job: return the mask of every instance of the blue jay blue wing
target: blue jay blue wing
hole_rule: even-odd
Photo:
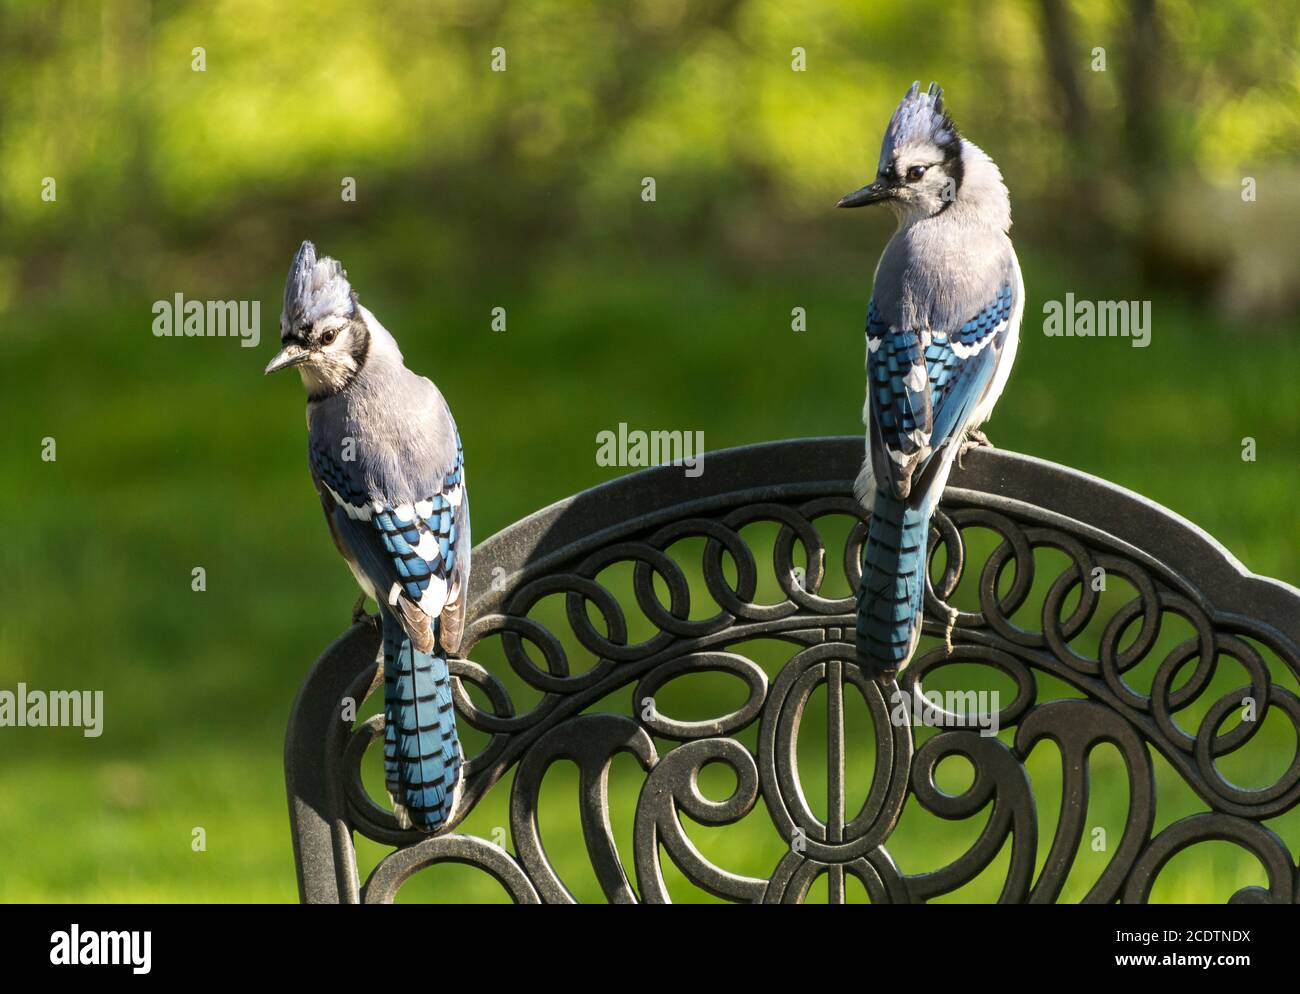
[[[958,328],[950,331],[917,331],[886,327],[871,304],[867,329],[868,353],[867,369],[873,434],[872,461],[879,487],[887,485],[896,498],[905,499],[930,460],[966,424],[993,377],[1000,351],[1006,338],[1014,302],[1012,283],[1006,282],[989,303]]]
[[[911,480],[919,462],[929,454],[932,417],[930,387],[921,339],[916,331],[888,327],[880,317],[873,300],[869,306],[867,330],[867,369],[869,401],[873,431],[872,460],[878,485],[887,486],[900,498],[906,497],[911,487]]]
[[[1005,343],[1014,306],[1014,290],[1008,281],[999,290],[992,301],[955,331],[948,334],[934,334],[924,354],[931,384],[933,413],[932,446],[936,451],[965,426],[993,377],[1001,351]]]
[[[450,605],[457,610],[464,598],[464,569],[457,566],[468,545],[468,515],[463,476],[463,460],[458,446],[456,461],[443,476],[439,491],[413,502],[397,503],[372,496],[358,480],[354,464],[342,463],[320,448],[312,447],[310,454],[311,469],[328,504],[333,503],[330,525],[351,564],[365,578],[376,601],[394,610],[421,652],[432,649],[433,625]],[[455,649],[459,644],[459,630],[455,634]]]
[[[440,636],[442,644],[448,652],[454,653],[459,650],[465,625],[471,547],[469,501],[465,478],[462,443],[457,432],[455,466],[443,480],[442,493],[445,498],[458,493],[459,499],[452,505],[449,524],[453,538],[449,545],[452,558],[449,562],[451,594],[442,611]]]

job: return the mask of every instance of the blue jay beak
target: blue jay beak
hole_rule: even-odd
[[[836,208],[854,208],[878,203],[888,199],[893,196],[892,186],[882,181],[878,180],[871,184],[844,196],[836,204]]]
[[[294,342],[289,342],[282,349],[266,366],[264,373],[269,374],[282,369],[298,365],[308,360],[311,356],[311,351]]]

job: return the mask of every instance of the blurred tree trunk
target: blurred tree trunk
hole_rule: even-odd
[[[1202,267],[1192,264],[1190,253],[1171,234],[1175,229],[1166,213],[1177,205],[1167,196],[1174,174],[1165,128],[1165,109],[1162,105],[1163,83],[1164,36],[1156,0],[1129,0],[1129,37],[1120,71],[1120,93],[1123,110],[1123,136],[1126,161],[1131,165],[1127,178],[1132,188],[1134,211],[1129,223],[1141,275],[1152,281],[1176,285],[1191,291],[1203,291],[1210,283]]]
[[[1041,0],[1042,19],[1041,24],[1044,53],[1058,97],[1064,132],[1072,144],[1080,149],[1086,149],[1088,134],[1088,110],[1079,76],[1079,62],[1082,56],[1076,45],[1071,17],[1062,0]]]
[[[1159,103],[1160,91],[1160,65],[1163,53],[1163,33],[1160,28],[1155,0],[1131,0],[1131,29],[1126,53],[1121,66],[1121,96],[1124,108],[1124,133],[1128,161],[1134,166],[1133,173],[1136,183],[1149,184],[1155,181],[1152,171],[1166,164],[1166,152]]]
[[[1077,43],[1071,14],[1063,0],[1040,0],[1040,27],[1044,57],[1052,80],[1061,133],[1065,140],[1069,164],[1068,172],[1064,179],[1066,186],[1057,201],[1061,208],[1059,226],[1070,239],[1076,241],[1098,233],[1087,229],[1095,224],[1099,216],[1096,211],[1077,211],[1072,205],[1077,203],[1094,204],[1098,202],[1098,158],[1091,134],[1089,109],[1080,76],[1081,68],[1087,64],[1084,52]]]

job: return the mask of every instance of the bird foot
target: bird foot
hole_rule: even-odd
[[[404,830],[409,830],[413,828],[413,823],[410,817],[409,812],[405,805],[390,791],[389,796],[393,809],[394,814],[399,827]]]
[[[378,631],[379,629],[379,614],[371,615],[365,611],[365,605],[366,597],[363,593],[358,599],[352,609],[351,620],[353,625],[364,623],[368,623]]]
[[[956,621],[959,616],[959,612],[954,608],[949,605],[943,605],[947,613],[944,635],[945,647],[948,655],[952,657],[954,650],[952,636]]]
[[[982,447],[993,447],[991,442],[981,430],[972,428],[967,430],[966,437],[959,446],[957,458],[958,469],[964,469],[963,460],[964,455],[972,449]]]

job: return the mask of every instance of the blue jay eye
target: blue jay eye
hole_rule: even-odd
[[[914,165],[907,170],[907,178],[909,182],[914,182],[922,178],[927,168],[921,165]]]
[[[335,340],[337,333],[335,329],[329,329],[322,333],[321,340],[323,345],[328,346]]]

